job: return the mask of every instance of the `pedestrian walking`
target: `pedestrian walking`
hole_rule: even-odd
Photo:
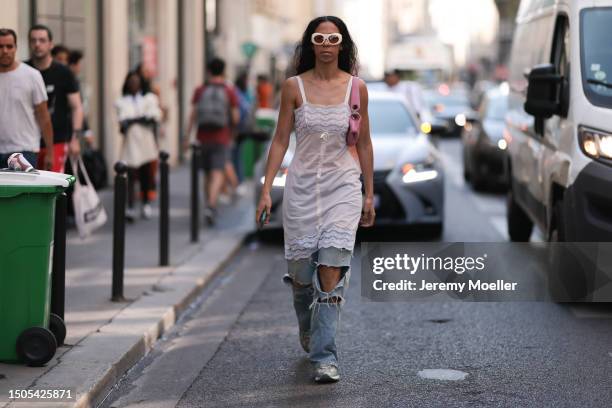
[[[169,115],[169,108],[164,102],[159,84],[155,82],[154,83],[155,73],[147,64],[142,63],[137,65],[135,71],[139,74],[141,81],[143,94],[150,92],[154,93],[157,96],[162,113],[162,117],[159,125],[156,130],[156,141],[159,147],[160,138],[161,139],[165,137],[165,129],[163,124],[167,122]],[[159,165],[158,158],[148,165],[151,176],[152,184],[148,194],[149,194],[149,201],[155,201],[157,194],[156,181]]]
[[[70,53],[70,51],[67,47],[62,44],[58,44],[53,47],[51,51],[51,55],[54,61],[55,61],[63,65],[68,65],[68,61]]]
[[[358,224],[366,228],[373,225],[375,214],[373,200],[373,154],[369,131],[367,88],[362,80],[358,80],[361,118],[360,135],[356,146],[361,168],[350,153],[347,143],[347,131],[353,114],[349,104],[354,75],[357,70],[357,50],[344,22],[336,17],[328,16],[314,19],[309,23],[297,48],[295,58],[297,76],[290,78],[283,83],[278,124],[267,159],[264,184],[256,211],[257,221],[264,211],[269,217],[271,206],[270,189],[289,144],[290,133],[295,126],[296,149],[287,174],[284,191],[282,214],[283,218],[285,257],[288,262],[288,270],[283,279],[292,289],[294,306],[298,320],[300,342],[314,367],[314,381],[319,382],[332,382],[340,380],[336,335],[341,309],[345,302],[345,292],[350,278],[350,266]],[[363,199],[359,173],[363,173],[365,199]]]
[[[33,25],[29,31],[29,42],[31,57],[27,64],[39,70],[44,80],[48,97],[48,107],[52,122],[54,135],[53,144],[49,145],[42,143],[38,158],[38,167],[42,169],[46,149],[54,149],[54,160],[52,171],[57,172],[64,172],[65,164],[68,154],[77,155],[81,152],[79,139],[82,135],[83,114],[78,82],[67,66],[53,60],[51,52],[54,46],[53,41],[53,35],[50,29],[43,25]]]
[[[236,79],[235,84],[235,88],[239,104],[239,111],[240,115],[238,124],[236,127],[236,136],[234,140],[234,147],[232,153],[232,158],[237,174],[239,182],[244,181],[244,175],[241,163],[241,146],[244,141],[251,136],[253,130],[254,116],[254,97],[248,85],[248,73],[242,72]]]
[[[67,65],[74,76],[78,84],[81,98],[83,115],[83,138],[87,146],[93,146],[93,132],[89,125],[90,103],[91,88],[86,84],[82,84],[80,79],[82,70],[82,63],[84,56],[83,52],[76,50],[70,50],[67,60]]]
[[[157,159],[159,153],[155,138],[155,129],[161,120],[162,114],[157,96],[151,92],[143,93],[141,79],[137,72],[131,71],[127,76],[124,82],[121,98],[117,100],[116,105],[121,132],[124,137],[121,152],[121,160],[126,163],[129,169],[128,174],[128,207],[126,211],[127,220],[133,221],[137,215],[134,208],[135,200],[135,183],[137,178],[140,186],[142,206],[141,211],[142,218],[147,219],[151,217],[151,208],[149,202],[149,193],[153,182],[150,170],[150,163]]]
[[[14,30],[0,27],[0,168],[6,167],[8,158],[12,153],[21,153],[32,165],[36,164],[39,150],[41,134],[43,139],[47,144],[51,144],[53,140],[53,130],[49,113],[47,107],[47,95],[43,78],[39,72],[26,64],[16,60],[17,44],[17,36]],[[43,168],[50,170],[53,164],[53,150],[48,150],[43,157]]]
[[[225,181],[225,171],[228,160],[228,149],[230,145],[232,128],[239,121],[238,99],[234,90],[225,80],[225,62],[219,58],[213,58],[208,65],[209,80],[195,90],[192,99],[192,109],[187,127],[187,134],[183,148],[188,149],[191,140],[191,130],[197,125],[197,139],[200,143],[202,156],[202,165],[205,171],[204,188],[206,195],[206,206],[204,210],[204,215],[209,226],[214,226],[217,213],[217,204],[220,192]]]
[[[274,88],[267,75],[263,74],[259,74],[257,77],[257,84],[256,88],[257,96],[257,108],[266,108],[271,109],[273,106],[274,92]]]
[[[422,88],[416,81],[401,81],[401,72],[397,69],[391,71],[385,72],[384,79],[386,86],[386,91],[398,94],[404,98],[408,104],[408,106],[418,118],[422,120],[423,113],[426,110]]]

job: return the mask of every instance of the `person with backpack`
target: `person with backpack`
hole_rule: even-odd
[[[238,98],[232,86],[228,84],[225,78],[225,62],[219,58],[213,58],[208,65],[209,78],[207,82],[195,90],[192,100],[192,109],[187,127],[187,135],[183,148],[187,149],[193,140],[191,136],[192,130],[197,125],[197,139],[200,144],[202,165],[205,171],[204,186],[207,201],[204,213],[207,224],[212,227],[215,222],[219,195],[225,181],[225,169],[232,137],[232,128],[239,122]]]

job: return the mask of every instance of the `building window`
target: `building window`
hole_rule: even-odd
[[[85,16],[87,15],[88,7],[92,7],[91,2],[85,2],[81,0],[32,0],[31,5],[33,16],[32,20],[37,23],[47,25],[53,33],[55,44],[62,44],[72,49],[77,49],[81,50],[85,49],[86,33]]]
[[[158,58],[156,28],[157,14],[154,0],[129,0],[129,30],[128,34],[129,38],[129,65],[132,69],[141,64],[143,64],[150,72],[152,76],[156,76],[158,68]]]

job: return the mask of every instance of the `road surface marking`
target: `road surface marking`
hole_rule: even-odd
[[[426,379],[430,379],[450,381],[464,380],[468,375],[468,373],[461,371],[450,369],[424,369],[417,373],[419,377]]]

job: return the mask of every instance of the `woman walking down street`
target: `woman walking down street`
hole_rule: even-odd
[[[289,135],[295,125],[296,150],[286,176],[282,210],[286,257],[289,268],[283,279],[292,289],[294,306],[298,320],[300,342],[313,364],[315,382],[334,382],[340,379],[337,347],[335,339],[341,310],[345,302],[345,292],[350,278],[350,265],[358,226],[369,227],[374,224],[375,213],[373,203],[373,155],[369,129],[367,88],[362,80],[355,82],[359,87],[361,124],[357,146],[358,164],[349,151],[346,138],[352,113],[349,103],[356,66],[357,50],[343,21],[336,17],[318,17],[310,22],[296,50],[295,60],[297,76],[287,79],[283,85],[278,123],[267,160],[264,184],[256,213],[257,221],[264,210],[269,217],[271,205],[270,189],[289,144]],[[360,173],[363,173],[365,198],[362,198]]]
[[[132,222],[135,217],[134,203],[135,199],[135,178],[139,179],[142,203],[141,214],[144,219],[151,217],[151,208],[149,204],[149,198],[154,182],[150,169],[150,165],[158,156],[158,150],[155,138],[156,128],[161,119],[162,115],[157,96],[151,92],[143,93],[141,79],[137,72],[130,72],[125,79],[121,98],[117,100],[116,105],[121,132],[124,137],[121,153],[121,160],[125,162],[129,168],[128,177],[128,208],[125,216]]]

